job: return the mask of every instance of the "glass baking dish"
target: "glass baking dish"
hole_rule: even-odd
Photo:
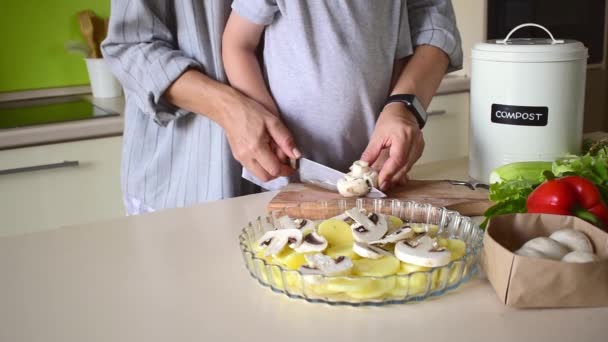
[[[344,199],[303,203],[272,212],[268,216],[260,217],[243,228],[239,238],[240,246],[247,270],[261,284],[270,288],[275,292],[284,294],[290,298],[303,299],[309,302],[356,306],[396,304],[422,300],[434,296],[438,296],[461,285],[477,273],[479,254],[482,248],[483,231],[468,217],[462,216],[457,212],[426,204],[409,201],[377,199]],[[292,218],[302,218],[312,220],[324,220],[341,214],[354,207],[363,208],[370,212],[392,215],[398,217],[406,223],[418,223],[426,227],[438,227],[437,237],[448,239],[462,239],[466,244],[466,251],[463,257],[452,261],[446,266],[405,274],[390,275],[385,277],[304,275],[296,270],[288,269],[276,264],[268,263],[265,258],[256,256],[254,246],[264,233],[276,226],[275,221],[280,217],[286,215]]]

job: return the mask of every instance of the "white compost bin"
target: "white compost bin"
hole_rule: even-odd
[[[516,161],[552,161],[566,153],[579,153],[581,148],[585,92],[587,49],[581,42],[570,40],[556,40],[546,28],[535,24],[525,24],[514,28],[504,40],[493,40],[475,45],[472,52],[471,100],[469,174],[475,180],[487,182],[491,171],[499,166]],[[516,30],[527,26],[534,26],[547,31],[550,39],[526,38],[510,39]]]

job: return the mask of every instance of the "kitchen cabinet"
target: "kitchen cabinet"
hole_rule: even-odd
[[[426,145],[422,156],[418,163],[421,164],[438,161],[461,158],[468,156],[469,131],[469,93],[459,93],[436,96],[432,101],[428,109],[429,117],[423,132]]]
[[[124,215],[120,185],[120,162],[122,137],[104,138],[20,148],[0,151],[0,235],[26,232],[100,220]]]

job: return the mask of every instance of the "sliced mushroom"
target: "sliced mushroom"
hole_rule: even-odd
[[[371,214],[369,217],[359,211],[356,207],[347,211],[346,214],[356,222],[351,227],[353,232],[353,236],[356,241],[366,243],[382,239],[388,230],[388,223],[385,215],[379,214]]]
[[[439,247],[436,239],[432,238],[427,235],[425,235],[418,239],[411,241],[399,241],[395,247],[395,256],[403,262],[426,267],[440,267],[446,265],[450,262],[451,253],[443,247]]]
[[[297,229],[299,228],[295,221],[288,216],[286,215],[278,218],[278,221],[279,229]]]
[[[556,241],[547,237],[537,237],[526,242],[520,249],[530,249],[535,250],[543,254],[547,258],[557,260],[561,260],[564,256],[570,252],[567,248]]]
[[[302,274],[309,275],[337,275],[345,273],[353,267],[353,264],[351,259],[347,257],[341,256],[335,259],[317,252],[316,254],[310,254],[304,255],[308,265],[301,266],[299,270]]]
[[[266,248],[265,252],[265,256],[273,255],[274,256],[278,254],[288,245],[292,248],[298,247],[302,242],[303,237],[302,232],[298,229],[279,229],[277,230],[272,230],[265,233],[258,241],[259,246],[262,248]]]
[[[353,245],[353,252],[358,255],[364,258],[373,259],[378,259],[384,256],[391,255],[391,253],[384,249],[377,246],[370,245],[355,241]]]
[[[577,251],[589,253],[593,253],[593,247],[590,240],[585,233],[572,229],[561,229],[551,234],[549,238],[558,242],[572,251]]]
[[[325,250],[328,245],[328,241],[324,237],[320,235],[315,232],[312,232],[305,236],[304,237],[301,244],[293,249],[297,252],[302,253],[321,252]]]
[[[572,252],[567,254],[560,260],[564,262],[577,263],[585,263],[599,261],[599,259],[597,255],[591,253],[580,251],[574,251]]]
[[[346,221],[344,222],[351,221],[352,221],[346,213],[341,213],[343,214],[340,214],[330,218],[331,220]],[[350,224],[353,222],[349,223]]]
[[[295,219],[294,222],[297,228],[298,229],[302,231],[303,235],[309,234],[315,231],[316,225],[314,221],[305,219]]]
[[[407,225],[405,225],[397,230],[387,235],[382,239],[370,242],[370,245],[385,244],[396,243],[400,241],[405,240],[412,238],[415,234],[412,228]]]
[[[378,186],[378,174],[374,169],[373,172],[370,172],[366,174],[364,174],[363,178],[368,185],[373,188],[377,188]]]

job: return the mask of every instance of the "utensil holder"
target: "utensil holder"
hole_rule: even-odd
[[[111,72],[106,62],[103,58],[85,58],[86,63],[89,76],[92,93],[94,98],[109,98],[122,96],[123,92],[121,85]]]

